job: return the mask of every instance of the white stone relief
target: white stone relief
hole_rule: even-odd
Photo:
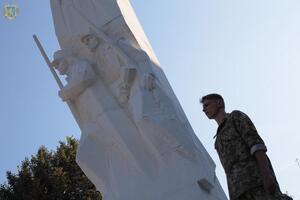
[[[156,58],[154,53],[136,18],[128,0],[54,0],[50,0],[56,33],[62,50],[57,52],[54,57],[54,65],[61,75],[66,75],[67,83],[59,94],[63,101],[71,100],[80,119],[81,135],[80,143],[77,153],[77,162],[87,176],[103,194],[104,200],[180,200],[184,199],[195,200],[201,199],[210,200],[227,199],[215,175],[215,165],[193,131]]]
[[[62,99],[64,101],[75,99],[87,88],[96,80],[96,76],[92,68],[87,60],[79,59],[74,56],[71,50],[60,50],[54,53],[54,57],[53,66],[58,70],[61,75],[66,75],[67,85],[59,91],[59,95]]]
[[[100,36],[100,34],[89,33],[91,34],[84,35],[81,39],[82,43],[88,48],[92,55],[93,62],[97,63],[96,64],[96,70],[99,76],[110,89],[115,97],[118,99],[121,104],[127,103],[130,93],[130,89],[135,77],[135,67],[130,67],[129,60],[116,49],[113,44],[108,41],[103,37],[103,32]]]

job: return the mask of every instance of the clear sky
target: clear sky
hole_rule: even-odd
[[[300,169],[295,160],[300,157],[300,134],[297,127],[299,122],[300,104],[299,84],[300,64],[300,0],[294,0],[192,0],[183,1],[165,0],[154,0],[148,1],[130,0],[170,82],[197,135],[217,165],[217,175],[227,194],[227,188],[224,172],[214,149],[213,140],[217,125],[214,121],[208,121],[201,111],[199,97],[216,91],[225,97],[227,113],[237,109],[244,111],[251,117],[268,148],[268,153],[283,191],[287,191],[294,196],[296,200],[300,199],[299,185]],[[54,150],[59,141],[71,135],[79,139],[80,133],[78,127],[67,107],[57,96],[58,87],[32,40],[32,34],[37,34],[51,59],[54,51],[59,49],[54,30],[49,2],[33,0],[0,0],[1,7],[10,2],[16,2],[20,8],[20,14],[16,20],[9,21],[0,16],[0,39],[2,48],[0,48],[1,70],[0,88],[1,92],[0,105],[1,109],[0,122],[0,183],[5,182],[5,170],[17,171],[17,167],[24,158],[36,153],[37,149],[42,145]]]

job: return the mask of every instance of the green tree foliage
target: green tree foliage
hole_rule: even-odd
[[[83,173],[75,161],[76,151],[78,144],[78,140],[68,136],[66,142],[59,142],[59,145],[55,151],[48,151],[44,146],[40,147],[36,155],[31,157],[31,159],[26,158],[18,168],[18,172],[15,174],[9,171],[7,173],[7,183],[1,184],[0,187],[0,199],[3,200],[77,200],[102,200],[101,194],[95,190],[94,186]]]

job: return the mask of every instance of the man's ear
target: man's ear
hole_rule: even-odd
[[[222,101],[221,100],[217,100],[217,104],[219,108],[223,108],[224,106]]]

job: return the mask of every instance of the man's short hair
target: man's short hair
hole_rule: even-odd
[[[214,93],[210,94],[204,96],[200,99],[200,103],[202,103],[206,100],[221,100],[223,103],[224,105],[224,100],[222,96],[218,94]]]

